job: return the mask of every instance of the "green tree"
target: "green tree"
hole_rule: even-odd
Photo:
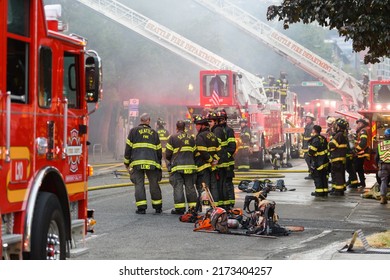
[[[291,23],[302,22],[306,24],[316,21],[321,26],[337,30],[340,36],[345,37],[345,40],[352,40],[352,46],[354,51],[358,52],[367,50],[364,60],[365,64],[379,62],[381,57],[390,56],[390,8],[389,1],[377,0],[362,0],[358,1],[346,0],[284,0],[280,5],[272,5],[268,7],[267,14],[267,19],[272,20],[276,18],[284,23],[284,28],[288,29]]]

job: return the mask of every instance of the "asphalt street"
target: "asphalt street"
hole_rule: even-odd
[[[97,222],[94,234],[90,234],[86,240],[86,246],[90,248],[88,254],[75,257],[78,259],[209,259],[217,252],[220,259],[253,259],[276,260],[386,260],[390,259],[390,254],[374,254],[361,248],[355,248],[350,252],[338,252],[343,247],[350,242],[353,233],[360,228],[366,236],[378,232],[390,230],[389,205],[380,205],[377,200],[361,198],[362,190],[347,191],[345,196],[339,197],[316,198],[310,195],[314,188],[313,181],[303,179],[308,174],[301,172],[306,168],[303,160],[292,160],[293,168],[277,170],[283,177],[287,188],[286,192],[271,191],[267,198],[276,202],[276,210],[280,218],[279,223],[283,226],[304,226],[304,232],[294,232],[287,236],[279,237],[275,239],[259,238],[193,232],[193,224],[179,222],[178,217],[170,214],[173,204],[172,187],[166,183],[161,185],[163,196],[163,213],[156,216],[150,204],[146,215],[135,215],[135,208],[133,187],[128,185],[129,179],[125,176],[115,176],[116,171],[124,170],[121,162],[116,162],[109,156],[103,156],[91,163],[96,171],[89,181],[89,187],[94,190],[89,192],[89,207],[95,209]],[[246,194],[236,188],[236,207],[242,207]],[[368,187],[375,183],[375,176],[367,174]],[[236,244],[239,246],[230,246],[226,249],[226,244]],[[277,179],[271,177],[272,182]]]

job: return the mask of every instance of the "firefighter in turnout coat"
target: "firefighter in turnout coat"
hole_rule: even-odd
[[[195,139],[190,135],[185,132],[185,121],[178,121],[176,124],[177,133],[169,137],[166,147],[166,158],[171,169],[169,177],[170,184],[173,186],[174,208],[171,212],[171,214],[184,214],[186,210],[186,200],[188,204],[188,209],[196,207],[197,199],[197,193],[195,187],[195,179],[197,167],[195,164],[194,158],[196,146],[195,145]],[[184,193],[183,184],[186,188]]]
[[[227,169],[226,185],[227,191],[227,201],[225,201],[225,208],[234,208],[235,202],[235,196],[233,180],[235,174],[234,172],[235,160],[233,156],[236,151],[236,141],[234,131],[231,127],[227,125],[227,114],[225,110],[221,109],[218,113],[220,120],[220,124],[226,133],[227,140],[226,149],[228,154]]]
[[[359,180],[358,182],[357,174],[355,169],[355,165],[356,157],[354,145],[354,138],[355,140],[354,134],[349,131],[349,123],[348,126],[345,132],[345,134],[348,140],[346,159],[346,170],[348,174],[348,180],[346,184],[347,187],[352,189],[356,189],[359,185]]]
[[[309,113],[306,114],[305,119],[306,124],[305,126],[303,136],[302,134],[303,139],[302,144],[302,151],[304,154],[304,158],[308,168],[309,172],[310,172],[310,158],[308,154],[308,143],[311,138],[311,134],[313,129],[314,123],[315,118],[313,114],[309,112]],[[311,174],[309,173],[309,175],[304,179],[313,179]]]
[[[199,115],[194,115],[193,120],[197,131],[196,140],[196,144],[195,163],[197,166],[197,173],[196,186],[199,196],[201,195],[203,186],[202,187],[202,183],[204,183],[208,186],[215,202],[219,200],[216,175],[217,172],[216,167],[218,163],[220,150],[221,149],[217,138],[210,130],[208,119]],[[198,208],[197,211],[201,211]]]
[[[169,135],[170,135],[169,131],[165,128],[166,123],[165,122],[162,118],[158,118],[156,125],[156,130],[159,136],[160,142],[161,142],[162,152],[162,166],[165,167],[166,167],[167,163],[166,162],[166,146],[168,139]]]
[[[312,177],[314,181],[315,188],[315,192],[310,193],[313,196],[320,197],[324,197],[328,196],[328,161],[329,163],[328,154],[328,145],[327,141],[325,137],[321,135],[322,126],[314,125],[312,132],[312,137],[309,141],[309,147],[308,154],[310,158],[310,168]]]
[[[336,132],[331,140],[328,145],[328,147],[330,154],[329,156],[331,164],[332,184],[332,190],[331,194],[334,195],[343,196],[346,185],[345,176],[346,159],[348,140],[346,136],[345,131],[347,128],[348,124],[346,120],[339,118],[336,121]]]
[[[355,164],[355,169],[358,175],[361,187],[366,188],[364,169],[364,161],[370,159],[370,155],[368,142],[369,134],[368,136],[369,126],[369,120],[365,119],[359,119],[356,121],[357,125],[356,134],[355,151],[356,155]]]
[[[129,170],[131,180],[135,186],[135,197],[137,209],[136,214],[145,214],[147,207],[147,203],[145,187],[145,175],[147,176],[149,183],[150,193],[153,207],[157,213],[162,213],[162,197],[161,190],[159,183],[162,177],[161,163],[162,155],[161,143],[157,132],[150,127],[150,115],[146,113],[143,113],[140,118],[141,123],[137,126],[131,129],[127,137],[124,158],[125,167]]]
[[[226,131],[220,122],[220,118],[216,112],[211,112],[208,116],[209,121],[211,130],[216,136],[221,147],[220,158],[217,167],[217,182],[218,188],[219,200],[213,200],[218,201],[218,206],[224,208],[228,207],[229,203],[227,184],[226,185],[227,180],[228,164],[229,159],[227,147],[227,135]]]
[[[240,122],[241,129],[240,134],[240,141],[241,143],[238,149],[236,157],[236,166],[239,171],[249,171],[250,167],[250,162],[249,158],[250,154],[251,134],[250,128],[247,125],[247,119],[241,119]]]
[[[378,176],[381,180],[380,187],[380,204],[387,204],[387,195],[388,185],[390,173],[390,128],[387,128],[384,133],[384,140],[378,144],[377,151],[375,159],[378,165]]]

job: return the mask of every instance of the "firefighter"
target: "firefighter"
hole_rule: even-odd
[[[220,123],[220,118],[216,112],[210,112],[208,116],[211,131],[214,133],[218,140],[221,147],[220,154],[220,158],[217,167],[217,178],[219,198],[218,202],[218,206],[224,208],[229,205],[228,198],[228,193],[226,183],[228,162],[227,139],[227,133],[223,127]]]
[[[191,121],[190,119],[186,119],[184,120],[185,126],[185,127],[184,131],[188,134],[191,135],[195,140],[195,136],[192,125],[191,126]]]
[[[194,158],[196,146],[195,145],[195,139],[190,135],[185,132],[185,122],[180,120],[176,124],[177,133],[169,137],[166,147],[166,158],[171,168],[169,176],[169,181],[173,188],[174,204],[174,209],[172,209],[171,214],[177,214],[181,215],[185,213],[186,209],[186,200],[188,205],[188,209],[195,209],[197,200],[197,193],[195,187],[195,178],[197,167],[196,167]],[[184,193],[183,184],[186,188]]]
[[[361,187],[364,188],[366,187],[365,181],[364,166],[364,161],[370,159],[369,147],[368,144],[368,138],[369,122],[366,118],[361,118],[356,121],[357,126],[356,129],[356,134],[355,151],[356,155],[355,164],[355,169],[358,175]]]
[[[346,131],[345,130],[348,141],[346,159],[346,170],[348,174],[348,179],[346,184],[348,188],[355,189],[359,187],[359,182],[357,176],[357,174],[355,168],[356,155],[354,149],[354,141],[355,135],[350,131],[349,122]]]
[[[388,184],[390,173],[390,128],[387,128],[384,133],[384,140],[378,143],[375,159],[378,165],[378,176],[380,179],[380,204],[387,204],[387,194]]]
[[[267,98],[271,101],[275,101],[279,100],[279,93],[277,89],[279,88],[279,80],[276,80],[274,76],[272,75],[268,75],[268,81],[264,81],[263,84]]]
[[[228,198],[227,203],[225,200],[225,208],[229,209],[230,208],[234,208],[235,202],[235,195],[234,188],[233,179],[235,175],[234,172],[235,160],[233,156],[236,151],[237,146],[236,143],[235,135],[234,131],[227,123],[228,116],[225,110],[221,109],[218,113],[219,121],[221,126],[224,130],[226,134],[227,142],[226,149],[228,154],[227,167],[226,182],[227,194]]]
[[[159,136],[162,148],[162,164],[165,169],[167,163],[166,160],[166,145],[168,138],[170,134],[168,130],[165,127],[166,123],[162,118],[158,118],[157,122],[156,123],[156,128],[158,135]]]
[[[216,168],[219,158],[218,154],[220,151],[220,146],[217,138],[210,130],[210,129],[207,117],[203,117],[199,115],[194,115],[193,120],[197,131],[196,140],[195,138],[196,144],[195,163],[197,166],[197,171],[196,186],[199,197],[202,192],[202,183],[205,183],[209,188],[214,200],[219,201],[216,174]],[[201,210],[199,206],[197,211]]]
[[[135,186],[135,197],[137,209],[136,214],[146,214],[147,204],[145,186],[145,175],[148,177],[152,206],[157,214],[162,213],[162,196],[159,184],[162,178],[161,162],[162,158],[162,154],[161,143],[157,132],[150,127],[150,116],[147,112],[140,116],[140,124],[130,130],[126,141],[126,145],[124,157],[125,168],[129,170],[131,180]]]
[[[327,126],[327,127],[326,131],[325,136],[328,142],[329,142],[332,136],[334,135],[335,131],[335,123],[336,119],[334,117],[328,116],[326,120]]]
[[[304,178],[308,180],[313,179],[311,174],[310,171],[310,158],[308,154],[308,142],[311,138],[311,134],[313,129],[314,123],[315,118],[313,114],[309,112],[309,113],[306,114],[305,119],[305,126],[303,135],[302,150],[304,154],[304,158],[308,168],[309,174],[309,175]]]
[[[345,129],[346,131],[348,125],[347,121],[341,118],[338,118],[335,124],[336,132],[329,143],[328,148],[330,152],[329,156],[331,164],[332,184],[332,190],[331,194],[338,196],[343,196],[345,188],[345,173],[346,157],[348,141],[345,134]]]
[[[250,152],[251,137],[251,133],[250,129],[247,125],[247,119],[244,118],[240,120],[241,131],[240,132],[240,140],[241,144],[238,148],[236,159],[236,165],[238,170],[241,171],[249,171],[250,167],[250,162],[249,158]]]
[[[280,87],[280,101],[282,105],[283,111],[286,111],[287,109],[286,102],[288,87],[287,73],[285,72],[280,72],[280,76],[278,82],[278,83]]]
[[[325,135],[327,142],[329,143],[330,139],[331,140],[335,133],[335,124],[336,118],[329,116],[328,116],[326,120],[327,125],[327,129]],[[329,161],[328,168],[328,176],[331,170],[331,164]],[[329,155],[329,149],[328,151],[328,157]],[[331,180],[330,178],[330,182],[331,184]]]
[[[328,161],[329,163],[328,154],[328,143],[325,137],[321,135],[322,128],[318,125],[314,125],[313,127],[311,140],[309,140],[308,153],[310,160],[310,168],[311,172],[314,182],[315,188],[315,192],[312,192],[311,195],[317,197],[324,197],[328,196]]]

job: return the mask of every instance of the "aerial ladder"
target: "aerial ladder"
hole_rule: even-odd
[[[236,6],[227,0],[194,0],[194,1],[229,20],[234,24],[257,39],[268,46],[276,52],[288,59],[292,63],[314,77],[318,78],[322,82],[332,91],[334,91],[341,95],[344,104],[355,110],[363,107],[364,95],[361,83],[353,77],[330,63],[291,39],[240,8]]]
[[[253,146],[253,158],[259,163],[258,166],[263,166],[266,157],[270,157],[274,152],[279,153],[286,142],[283,135],[282,122],[285,118],[284,113],[278,100],[268,96],[263,84],[263,79],[245,70],[217,55],[156,22],[137,12],[115,0],[76,0],[79,2],[143,36],[206,70],[210,69],[223,71],[227,70],[236,73],[239,78],[238,83],[238,92],[234,93],[234,97],[237,101],[236,105],[240,110],[242,114],[244,109],[250,116],[250,120],[252,124]]]
[[[118,23],[128,28],[149,39],[204,69],[208,69],[231,70],[241,74],[242,93],[239,97],[241,104],[266,104],[268,101],[263,86],[263,79],[245,70],[217,55],[173,31],[126,6],[115,0],[79,0],[77,1],[91,8]]]

